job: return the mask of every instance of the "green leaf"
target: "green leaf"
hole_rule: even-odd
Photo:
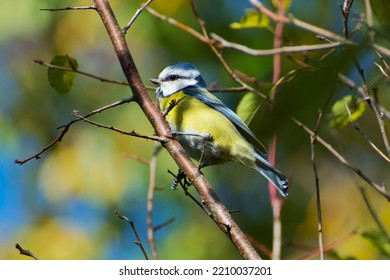
[[[343,128],[349,124],[351,120],[354,121],[358,120],[362,116],[366,109],[366,104],[363,100],[352,95],[348,95],[335,103],[332,107],[330,117],[329,127],[335,129],[339,129]]]
[[[269,26],[269,18],[263,14],[262,14],[255,10],[251,9],[247,9],[246,14],[241,18],[239,22],[234,22],[230,24],[230,28],[234,29],[253,28],[265,28]]]
[[[390,243],[388,237],[383,234],[383,233],[373,230],[369,231],[366,231],[361,234],[362,236],[363,237],[370,241],[375,248],[382,254],[388,257],[390,257]]]
[[[236,111],[237,115],[242,119],[244,123],[248,125],[258,110],[264,102],[264,100],[259,97],[259,96],[252,92],[248,92],[243,96],[238,105]]]
[[[54,88],[57,92],[62,94],[70,92],[75,82],[76,74],[75,72],[57,69],[49,68],[48,71],[48,77],[50,85]],[[56,66],[68,68],[73,69],[78,69],[78,64],[76,59],[72,57],[65,55],[57,55],[52,59],[51,64]]]

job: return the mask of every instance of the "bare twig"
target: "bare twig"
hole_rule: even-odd
[[[318,237],[319,245],[320,259],[322,260],[324,259],[323,238],[323,231],[322,214],[321,207],[320,190],[319,179],[315,154],[315,145],[317,138],[318,132],[323,115],[324,114],[320,111],[315,130],[313,136],[311,136],[311,157],[314,175],[315,177],[316,199],[317,214],[318,224]]]
[[[350,37],[348,25],[348,21],[350,10],[352,6],[353,2],[353,0],[345,0],[342,6],[341,11],[342,9],[343,21],[343,26],[344,32],[343,30],[346,39],[348,39]]]
[[[36,260],[39,260],[39,258],[34,255],[30,250],[23,249],[19,244],[20,243],[16,243],[15,246],[15,247],[19,252],[22,255],[24,255],[32,258]]]
[[[136,13],[133,16],[127,25],[123,28],[122,32],[125,34],[126,34],[128,30],[140,14],[153,0],[148,0],[148,1],[144,3],[140,9],[137,9]]]
[[[174,190],[176,189],[177,185],[180,185],[184,192],[186,196],[191,197],[189,198],[202,209],[207,215],[213,219],[212,214],[209,209],[202,204],[202,202],[198,201],[188,190],[188,188],[189,184],[185,175],[180,169],[178,173],[179,174],[174,174],[172,171],[168,170],[168,173],[172,175],[174,177],[174,181],[171,188]]]
[[[369,37],[371,44],[374,42],[375,37],[375,33],[372,28],[374,23],[374,19],[371,5],[370,0],[364,0],[366,21],[367,25],[369,28]]]
[[[213,42],[208,38],[200,34],[200,33],[186,25],[176,20],[159,13],[153,9],[147,6],[145,10],[149,12],[152,15],[157,18],[167,22],[183,30],[192,35],[196,38],[203,42],[209,44]]]
[[[126,155],[124,156],[132,159],[142,164],[149,166],[150,162],[151,161],[144,158],[132,153],[127,152],[123,155]]]
[[[154,196],[156,183],[157,157],[158,152],[160,151],[162,146],[157,143],[156,144],[153,151],[153,155],[151,160],[149,164],[149,185],[147,199],[147,221],[148,229],[147,233],[148,237],[148,242],[152,252],[153,259],[158,259],[158,255],[157,248],[155,240],[155,232],[156,230],[153,224],[153,216]]]
[[[133,242],[138,245],[140,248],[146,260],[149,260],[149,258],[144,247],[137,231],[135,227],[134,222],[129,220],[126,216],[124,216],[119,212],[115,210],[114,212],[117,216],[119,218],[128,222],[132,229],[136,237],[136,241]]]
[[[91,5],[93,6],[72,7],[56,8],[42,8],[39,10],[44,11],[48,11],[52,12],[61,11],[67,11],[74,10],[78,11],[85,10],[96,10],[95,6]]]
[[[351,112],[346,101],[344,103],[349,116],[349,119],[352,125],[366,140],[374,150],[377,153],[384,159],[389,163],[390,163],[390,158],[383,153],[369,138],[362,130],[357,122],[353,120]]]
[[[272,55],[290,53],[315,51],[329,49],[333,49],[347,46],[348,45],[357,45],[350,42],[333,42],[322,44],[305,45],[295,46],[288,46],[270,49],[264,50],[253,49],[246,46],[228,41],[214,33],[212,33],[211,36],[218,43],[219,48],[231,48],[249,55],[256,56],[268,56]]]
[[[364,72],[360,65],[356,59],[353,59],[356,68],[362,84],[363,94],[366,101],[375,114],[380,130],[382,137],[387,153],[388,156],[390,156],[390,145],[389,140],[387,136],[386,130],[382,117],[382,115],[375,102],[373,102],[369,94],[368,89],[367,83],[364,74]]]
[[[164,222],[156,226],[153,227],[154,231],[157,231],[164,227],[165,227],[173,223],[174,221],[175,223],[175,218],[173,217]]]
[[[84,121],[88,123],[96,126],[100,128],[103,128],[117,132],[121,134],[131,136],[148,140],[156,141],[162,143],[166,142],[167,140],[165,137],[151,136],[144,135],[137,133],[133,131],[128,132],[123,130],[118,129],[110,125],[104,125],[90,120],[82,116],[76,111],[72,114],[72,115],[76,117],[76,118]]]
[[[100,80],[98,81],[104,82],[126,86],[128,86],[128,83],[126,82],[116,81],[97,76],[93,74],[75,69],[74,67],[70,68],[56,65],[50,64],[38,59],[35,59],[34,62],[40,65],[42,65],[47,67],[51,69],[73,72],[95,79]]]
[[[363,88],[360,86],[356,85],[356,83],[352,80],[344,75],[340,73],[338,73],[338,78],[339,82],[351,89],[357,91],[363,98],[364,96]],[[374,100],[372,98],[371,102],[373,102],[376,107],[377,107],[383,117],[389,120],[390,120],[390,112],[384,108],[378,103]],[[373,85],[372,84],[370,88],[372,88]],[[380,80],[379,78],[377,82]]]
[[[59,127],[58,128],[58,129],[62,129],[61,133],[50,143],[46,146],[44,147],[38,152],[27,158],[22,160],[18,159],[14,160],[16,164],[22,165],[29,161],[33,159],[40,159],[40,157],[43,153],[51,148],[56,144],[62,141],[63,138],[68,131],[71,126],[72,125],[77,122],[81,120],[80,118],[72,120],[66,124]],[[83,116],[83,118],[86,118],[98,113],[100,113],[108,109],[114,108],[120,105],[134,101],[134,97],[130,97],[124,99],[105,106],[95,110]]]
[[[207,89],[209,90],[207,91],[212,92],[218,92],[222,93],[227,92],[245,92],[249,90],[245,87],[240,87],[224,88],[219,88],[211,87]]]
[[[364,186],[362,184],[358,184],[357,182],[357,185],[361,194],[368,209],[375,222],[380,230],[384,235],[387,239],[389,243],[390,241],[390,237],[388,233],[387,232],[386,228],[377,214],[369,198]]]
[[[382,66],[383,65],[381,65],[378,63],[374,62],[374,64],[378,67],[381,72],[386,78],[390,78],[390,74],[386,72]],[[388,68],[388,67],[386,64],[387,68]]]

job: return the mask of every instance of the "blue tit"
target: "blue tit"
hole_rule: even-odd
[[[172,135],[182,146],[189,156],[198,161],[200,168],[207,166],[234,161],[255,169],[275,186],[284,198],[288,196],[288,182],[286,176],[272,166],[266,159],[266,149],[242,120],[216,97],[207,90],[206,84],[199,71],[191,63],[181,62],[165,68],[156,79],[149,80],[157,85],[156,93],[160,110],[166,113],[165,117],[172,131]]]

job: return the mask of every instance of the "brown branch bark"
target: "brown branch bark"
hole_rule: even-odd
[[[231,240],[241,254],[246,259],[261,259],[244,234],[233,220],[225,206],[221,202],[206,180],[186,154],[178,142],[172,139],[167,138],[164,146],[184,173],[192,183],[203,200],[205,204],[210,210],[213,218],[219,227]],[[170,134],[170,130],[165,121],[161,113],[152,102],[148,95],[140,77],[126,42],[124,34],[119,26],[108,0],[94,0],[95,6],[98,13],[101,18],[111,40],[117,56],[132,91],[135,99],[154,128],[157,136],[165,136]],[[131,43],[131,37],[127,40]]]

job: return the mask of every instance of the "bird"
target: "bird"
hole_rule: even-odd
[[[224,104],[214,95],[208,91],[206,84],[200,72],[193,64],[186,62],[179,62],[163,69],[157,78],[149,79],[156,87],[156,97],[159,109],[163,112],[166,120],[171,130],[172,137],[178,141],[190,157],[199,162],[199,169],[208,166],[234,161],[253,168],[273,184],[285,199],[288,195],[288,181],[285,175],[270,164],[266,159],[267,153],[266,149],[244,122],[240,119],[238,115]]]

